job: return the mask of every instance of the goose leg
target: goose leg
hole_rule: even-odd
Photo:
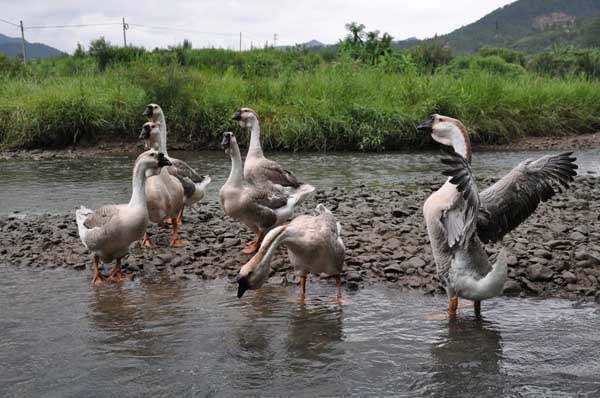
[[[263,231],[259,231],[257,235],[258,235],[257,239],[247,243],[243,249],[243,253],[248,254],[255,254],[258,250],[259,249],[265,235]]]
[[[182,224],[183,222],[183,216],[185,204],[181,209],[179,213],[178,212],[177,221],[178,224]]]
[[[190,245],[190,242],[184,240],[180,240],[178,237],[178,231],[179,225],[176,218],[175,219],[171,219],[172,221],[172,228],[173,230],[171,239],[170,243],[171,247],[184,247]]]
[[[300,277],[300,286],[301,290],[300,294],[299,301],[300,304],[304,304],[305,300],[306,286],[307,279],[307,275],[305,275]]]
[[[474,309],[476,317],[480,317],[481,315],[481,301],[474,301]]]
[[[146,232],[143,239],[142,245],[146,248],[156,248],[156,246],[152,240],[151,239],[147,232]]]
[[[121,265],[121,258],[117,258],[115,267],[114,268],[111,274],[108,279],[111,281],[116,282],[120,282],[124,280],[130,280],[133,278],[129,275],[127,275],[122,272]]]
[[[458,297],[456,296],[452,296],[449,301],[448,314],[451,319],[456,318],[457,313],[458,301]]]
[[[92,286],[98,286],[104,283],[105,280],[99,270],[99,257],[96,255],[94,255],[93,260],[93,270],[94,272],[92,280]]]
[[[336,274],[335,276],[336,280],[336,303],[339,304],[344,304],[344,301],[342,297],[342,287],[341,276],[340,274]]]

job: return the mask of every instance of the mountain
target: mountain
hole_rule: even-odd
[[[28,59],[43,59],[63,55],[64,53],[57,49],[41,43],[31,43],[26,41],[26,51]],[[0,53],[9,56],[19,56],[22,52],[21,38],[14,38],[1,34],[0,35]]]
[[[556,44],[581,46],[584,41],[581,37],[585,32],[585,20],[595,16],[600,16],[600,0],[518,0],[494,11],[475,22],[460,28],[450,33],[436,38],[452,48],[456,54],[467,54],[476,52],[483,47],[503,47],[514,48],[529,52],[534,52],[549,48]],[[419,43],[412,40],[395,42],[395,45],[402,48],[411,47]]]
[[[324,47],[327,46],[323,43],[317,40],[314,40],[314,39],[302,44],[304,47],[311,48],[320,47]]]

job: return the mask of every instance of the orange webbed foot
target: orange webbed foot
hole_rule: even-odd
[[[172,239],[169,246],[177,248],[189,246],[191,244],[189,241],[178,239]]]
[[[258,240],[253,240],[245,245],[244,249],[241,251],[245,254],[255,254],[258,250],[260,245],[259,244]]]

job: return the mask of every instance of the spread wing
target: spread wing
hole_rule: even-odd
[[[93,213],[89,214],[84,222],[84,226],[89,229],[101,227],[105,225],[115,216],[119,213],[119,205],[108,205],[96,209]]]
[[[298,188],[302,183],[294,176],[292,172],[283,168],[277,162],[265,159],[252,168],[249,174],[248,178],[257,182],[265,179],[274,184],[277,184],[286,187]]]
[[[535,160],[529,159],[522,162],[499,181],[479,194],[481,205],[477,223],[477,233],[483,243],[500,240],[505,234],[511,231],[530,216],[536,209],[540,202],[545,202],[556,194],[555,187],[560,192],[560,186],[567,188],[575,175],[578,167],[575,163],[576,158],[571,157],[572,152],[568,152],[557,155],[548,155]]]
[[[442,174],[451,177],[449,181],[456,186],[458,191],[461,195],[442,213],[441,222],[446,232],[448,245],[451,249],[459,245],[463,245],[472,235],[476,227],[476,221],[480,205],[478,191],[470,166],[466,159],[449,147],[446,151],[448,156],[440,161],[449,167]]]

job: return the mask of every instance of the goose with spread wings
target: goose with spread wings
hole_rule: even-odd
[[[501,294],[506,276],[506,250],[500,250],[495,267],[491,266],[482,245],[484,243],[500,241],[504,235],[510,232],[529,217],[537,208],[540,203],[548,200],[563,188],[567,188],[576,174],[577,166],[571,152],[524,160],[495,184],[479,193],[470,166],[472,152],[467,130],[459,120],[435,114],[418,126],[418,130],[429,133],[435,141],[451,148],[451,154],[444,162],[449,168],[443,173],[450,177],[443,186],[426,200],[423,209],[438,274],[448,294],[449,300],[449,316],[455,316],[459,297],[474,300],[476,314],[480,312],[480,301]]]

